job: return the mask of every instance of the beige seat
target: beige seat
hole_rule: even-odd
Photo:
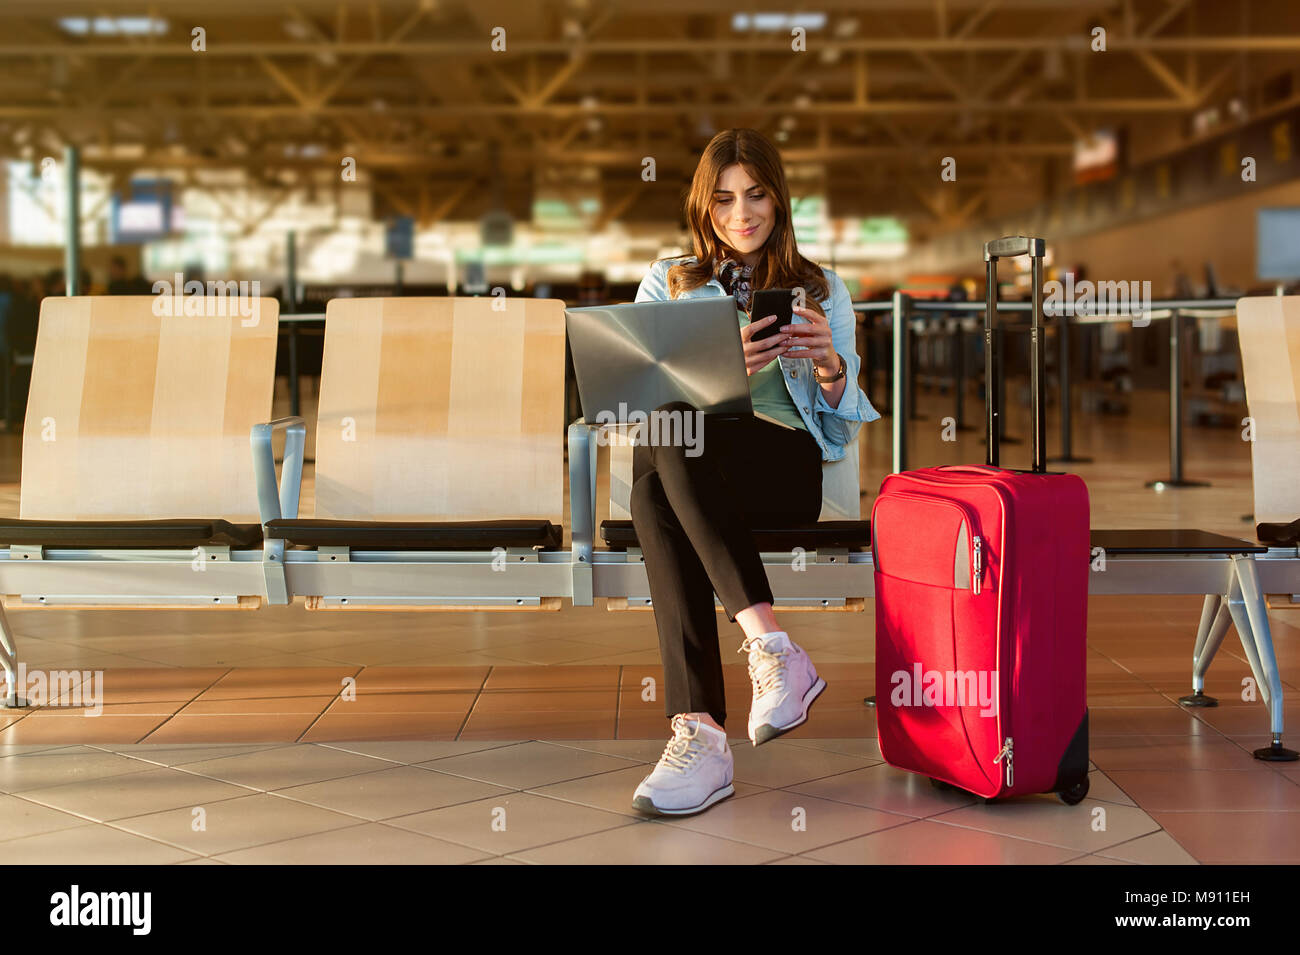
[[[158,315],[154,296],[46,298],[42,304],[24,432],[19,520],[0,520],[0,591],[7,607],[139,607],[254,608],[261,603],[260,540],[253,470],[247,450],[249,427],[266,417],[271,406],[279,305],[272,299],[242,300],[249,317],[241,315],[235,298],[186,299],[188,314]],[[5,622],[3,661],[7,671],[16,654]]]
[[[316,439],[315,516],[311,520],[279,514],[274,494],[264,496],[267,537],[291,545],[279,562],[270,554],[268,574],[284,570],[284,599],[303,595],[309,609],[558,609],[561,597],[571,594],[567,551],[562,550],[563,487],[564,315],[562,301],[519,298],[435,298],[335,299],[328,303]],[[269,446],[260,459],[264,473],[270,467]]]
[[[1243,298],[1238,304],[1237,324],[1248,408],[1253,429],[1251,446],[1255,520],[1259,526],[1262,542],[1281,541],[1288,536],[1284,525],[1291,525],[1289,543],[1295,547],[1300,529],[1300,483],[1296,479],[1296,466],[1300,459],[1300,296]]]

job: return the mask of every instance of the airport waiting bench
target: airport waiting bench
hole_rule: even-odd
[[[43,312],[24,451],[21,520],[0,523],[0,590],[13,606],[252,607],[303,597],[309,610],[556,610],[565,596],[581,607],[602,596],[611,608],[650,608],[645,573],[627,511],[632,449],[626,435],[611,435],[610,518],[599,527],[605,548],[595,549],[598,443],[595,429],[579,421],[568,429],[571,547],[562,546],[564,303],[552,300],[473,298],[339,299],[329,303],[318,422],[314,517],[299,518],[305,423],[300,417],[270,421],[276,315],[274,301],[263,300],[259,327],[245,329],[239,320],[160,319],[151,314],[152,297],[47,299]],[[1193,703],[1204,703],[1204,672],[1233,622],[1269,709],[1274,752],[1281,756],[1282,696],[1263,595],[1300,592],[1300,555],[1295,546],[1269,546],[1190,531],[1094,531],[1106,568],[1091,574],[1093,594],[1204,594],[1193,669]],[[860,520],[856,441],[843,461],[825,465],[822,520],[809,526],[761,528],[755,535],[780,609],[862,610],[875,591],[869,522]],[[12,632],[0,617],[0,661],[11,674],[17,658]],[[271,438],[286,432],[284,463],[277,481]]]

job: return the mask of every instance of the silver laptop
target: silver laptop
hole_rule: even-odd
[[[740,415],[753,413],[735,299],[724,296],[565,309],[567,330],[585,422],[627,422],[630,415],[644,416],[668,401],[684,400],[706,414]]]

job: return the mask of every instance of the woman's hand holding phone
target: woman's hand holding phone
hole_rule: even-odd
[[[789,344],[788,348],[797,348],[794,357],[810,358],[821,375],[826,378],[838,372],[840,359],[834,347],[828,318],[813,309],[795,306],[792,311],[805,319],[806,323],[785,325],[779,330],[781,335]]]
[[[763,369],[772,361],[789,351],[789,336],[780,331],[756,341],[752,340],[756,332],[760,332],[779,320],[777,315],[769,315],[753,321],[740,329],[747,371],[750,376]]]

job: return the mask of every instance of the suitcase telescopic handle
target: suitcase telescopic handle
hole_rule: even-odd
[[[1025,236],[1008,236],[986,242],[983,249],[986,266],[985,364],[987,465],[999,466],[999,449],[1001,409],[998,404],[1001,389],[996,386],[1002,372],[1002,362],[999,345],[1000,330],[997,326],[997,263],[999,259],[1028,255],[1031,260],[1031,420],[1032,470],[1036,473],[1046,472],[1045,395],[1045,370],[1043,354],[1043,330],[1041,321],[1043,302],[1043,258],[1045,254],[1045,239]]]
[[[984,246],[984,260],[1007,258],[1029,255],[1041,258],[1045,253],[1045,239],[1022,236],[1011,236],[997,239],[986,242]]]

